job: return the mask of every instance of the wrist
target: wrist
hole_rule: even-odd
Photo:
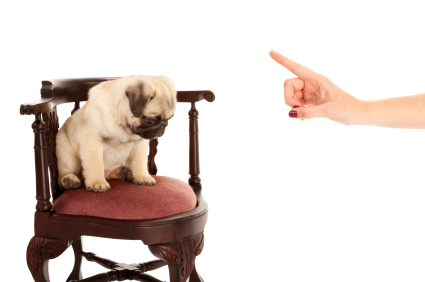
[[[370,121],[371,111],[370,101],[360,100],[358,100],[358,108],[357,119],[355,123],[357,125],[370,125]]]

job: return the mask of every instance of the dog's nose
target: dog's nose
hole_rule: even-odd
[[[148,117],[145,121],[148,125],[152,125],[157,121],[154,119],[150,119]]]

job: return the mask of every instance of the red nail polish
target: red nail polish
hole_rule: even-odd
[[[295,111],[290,111],[289,113],[289,117],[294,118],[298,117],[297,116],[297,112]]]
[[[293,108],[299,108],[299,106],[293,106]]]

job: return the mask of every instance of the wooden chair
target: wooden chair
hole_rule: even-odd
[[[211,103],[216,98],[211,91],[177,91],[177,102],[188,102],[192,104],[189,113],[189,184],[197,197],[197,203],[195,209],[182,213],[160,218],[137,220],[125,220],[79,215],[59,214],[52,209],[51,194],[54,202],[69,191],[62,192],[58,184],[58,171],[55,150],[56,136],[59,126],[57,114],[57,105],[73,102],[75,106],[71,114],[78,110],[81,101],[87,101],[88,90],[93,86],[103,81],[116,78],[85,78],[83,79],[62,79],[42,81],[41,98],[34,102],[21,105],[20,110],[21,115],[36,115],[33,123],[36,177],[36,198],[37,202],[34,222],[35,234],[30,241],[27,250],[27,264],[36,282],[49,282],[48,260],[59,257],[71,244],[75,255],[74,267],[67,281],[99,282],[132,280],[141,281],[160,281],[144,272],[168,265],[171,282],[183,281],[198,282],[203,281],[195,267],[195,259],[202,251],[204,244],[204,230],[207,220],[208,207],[202,196],[199,164],[198,113],[195,103],[205,99]],[[82,236],[92,236],[116,239],[141,240],[159,260],[138,264],[117,263],[82,251]],[[82,256],[87,259],[98,263],[112,271],[83,279],[81,271]],[[158,140],[154,139],[150,141],[148,166],[151,175],[156,175],[157,169],[154,160],[157,150]],[[48,176],[50,171],[50,186]]]

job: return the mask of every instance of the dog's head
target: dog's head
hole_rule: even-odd
[[[132,76],[126,86],[124,102],[128,107],[126,113],[127,126],[136,134],[145,139],[150,139],[160,137],[163,135],[169,119],[173,117],[176,106],[176,93],[173,82],[168,77],[162,76]]]

